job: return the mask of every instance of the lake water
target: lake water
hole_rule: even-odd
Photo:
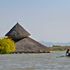
[[[48,53],[34,54],[14,54],[0,55],[0,70],[70,70],[70,57],[64,57],[64,53],[66,52],[55,52],[53,53]]]

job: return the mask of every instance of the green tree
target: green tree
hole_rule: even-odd
[[[15,50],[16,50],[14,41],[7,37],[3,38],[0,38],[0,53],[3,54],[15,52]]]

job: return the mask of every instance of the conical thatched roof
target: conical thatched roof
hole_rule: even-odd
[[[18,52],[16,53],[21,53],[19,52],[24,53],[24,52],[28,53],[32,52],[33,53],[39,53],[48,52],[49,50],[50,49],[40,43],[29,37],[30,34],[20,25],[18,23],[5,35],[11,37],[16,43],[16,49],[15,53]]]
[[[16,52],[24,52],[29,53],[27,52],[35,53],[39,53],[48,52],[49,50],[50,49],[40,43],[29,37],[27,38],[25,38],[17,42],[16,43]]]
[[[16,41],[29,36],[30,34],[18,23],[4,36],[9,36],[10,37],[15,41]]]

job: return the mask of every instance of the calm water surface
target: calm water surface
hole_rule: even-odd
[[[56,52],[52,53],[48,53],[36,54],[13,54],[9,55],[11,54],[5,55],[0,55],[0,70],[70,70],[70,57],[64,57],[64,53],[66,52]]]

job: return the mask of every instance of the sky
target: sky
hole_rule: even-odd
[[[35,39],[36,40],[40,41],[55,42],[70,42],[70,0],[0,0],[0,37],[4,36],[17,22],[21,25],[30,33],[31,33],[31,37]]]

